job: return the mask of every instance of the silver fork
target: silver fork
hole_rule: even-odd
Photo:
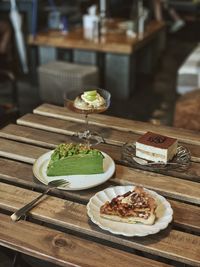
[[[48,186],[48,188],[36,198],[21,208],[11,215],[11,217],[12,221],[16,221],[20,219],[21,217],[22,216],[26,214],[26,212],[30,211],[37,202],[51,190],[58,187],[63,186],[65,186],[69,184],[69,182],[63,179],[57,179],[59,180],[54,180],[49,182],[47,186]]]

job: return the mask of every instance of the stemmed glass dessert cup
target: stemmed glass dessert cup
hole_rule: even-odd
[[[86,87],[88,88],[75,89],[77,90],[70,91],[66,90],[66,92],[64,92],[64,106],[68,108],[70,110],[77,113],[84,114],[85,119],[84,128],[85,128],[83,132],[78,132],[73,136],[77,137],[82,140],[89,145],[95,145],[105,141],[104,140],[103,138],[99,133],[90,131],[89,126],[89,114],[96,113],[101,113],[107,110],[110,105],[110,100],[111,96],[109,92],[107,90],[99,88],[91,87]],[[104,102],[98,105],[98,103],[94,105],[93,103],[96,99],[97,95],[101,97],[99,98]],[[83,95],[86,96],[86,102],[88,99],[89,103],[84,103],[83,98],[82,100]]]

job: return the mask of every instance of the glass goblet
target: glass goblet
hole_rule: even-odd
[[[111,95],[110,94],[107,90],[99,88],[89,87],[87,88],[70,91],[66,91],[64,94],[64,106],[65,106],[70,110],[74,112],[84,114],[85,118],[85,128],[83,132],[79,132],[74,135],[77,137],[85,141],[88,145],[93,144],[97,144],[105,141],[104,140],[103,137],[96,132],[94,132],[90,131],[89,126],[89,114],[96,113],[101,113],[108,109],[110,102]],[[90,93],[89,98],[96,98],[91,94],[96,94],[100,95],[101,98],[103,98],[104,102],[102,105],[93,105],[93,101],[92,100],[89,104],[82,101],[82,97],[81,96],[85,93]],[[83,102],[83,105],[81,104],[77,106],[76,104],[77,100],[81,103]]]

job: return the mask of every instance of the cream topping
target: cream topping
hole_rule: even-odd
[[[99,93],[97,93],[94,100],[88,100],[86,96],[83,94],[81,95],[81,99],[85,102],[91,106],[95,108],[97,108],[105,104],[105,100],[102,96],[101,97]]]

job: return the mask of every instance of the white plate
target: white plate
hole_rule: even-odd
[[[147,189],[143,189],[152,195],[155,199],[157,204],[156,213],[156,222],[152,225],[146,225],[139,223],[134,224],[130,224],[122,222],[117,222],[107,219],[100,217],[100,208],[106,201],[110,201],[118,195],[121,195],[127,192],[132,190],[135,186],[117,186],[115,187],[110,187],[104,190],[97,193],[92,197],[87,205],[87,212],[92,221],[96,224],[101,228],[110,232],[114,234],[118,234],[126,236],[145,236],[150,234],[154,234],[167,227],[172,220],[173,216],[173,211],[168,201],[162,196],[153,191]]]
[[[33,172],[35,177],[41,182],[46,185],[51,181],[53,180],[60,179],[65,179],[70,182],[70,185],[66,187],[59,187],[59,189],[68,190],[81,190],[90,188],[101,184],[107,181],[113,174],[115,170],[115,164],[111,157],[105,153],[101,152],[104,155],[103,164],[104,173],[98,174],[82,175],[78,175],[56,176],[47,176],[46,174],[47,166],[49,162],[51,155],[54,151],[51,151],[44,154],[38,158],[35,162],[33,166]]]

